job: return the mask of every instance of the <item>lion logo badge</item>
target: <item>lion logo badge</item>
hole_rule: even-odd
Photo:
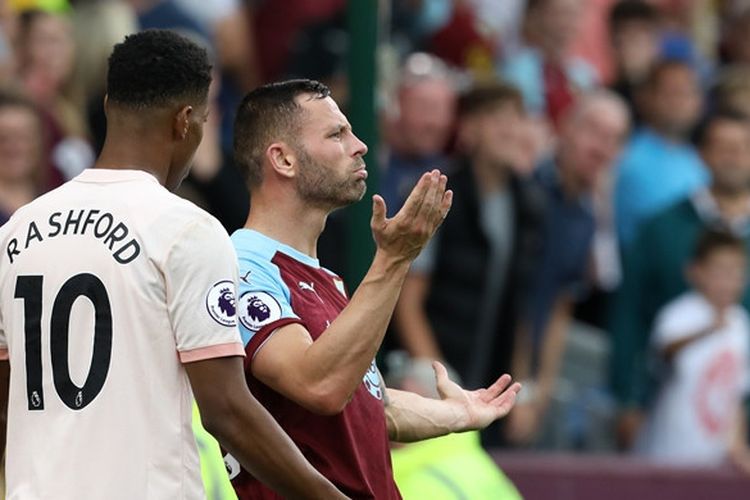
[[[259,291],[255,292],[246,292],[241,295],[238,306],[238,316],[241,324],[249,330],[255,332],[259,331],[262,327],[281,318],[281,307],[276,299],[271,295],[265,292]]]
[[[212,319],[221,325],[229,327],[236,326],[235,286],[233,281],[225,280],[217,283],[212,286],[207,293],[206,298],[206,307]]]

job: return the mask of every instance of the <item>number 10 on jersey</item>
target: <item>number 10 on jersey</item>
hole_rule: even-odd
[[[79,410],[91,403],[101,390],[106,379],[111,359],[112,321],[110,301],[104,284],[94,274],[82,273],[72,277],[64,283],[54,300],[50,317],[50,356],[52,367],[52,376],[56,392],[64,404],[74,410]],[[43,276],[31,275],[17,277],[14,298],[24,300],[25,363],[28,409],[32,411],[44,409],[45,399],[43,388],[42,349],[43,283]],[[71,311],[76,300],[82,296],[88,298],[94,306],[94,332],[92,357],[89,371],[83,386],[79,387],[71,379],[69,365],[69,344]]]

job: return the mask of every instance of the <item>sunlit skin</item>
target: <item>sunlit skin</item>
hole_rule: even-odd
[[[367,151],[367,146],[353,134],[351,125],[332,98],[310,99],[303,96],[297,99],[304,110],[301,116],[298,136],[294,147],[297,157],[296,184],[300,197],[314,206],[330,210],[351,204],[362,199],[366,191],[367,169],[363,158]]]

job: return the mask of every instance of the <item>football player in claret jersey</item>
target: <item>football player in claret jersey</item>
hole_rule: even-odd
[[[371,225],[377,248],[370,270],[350,300],[340,277],[320,266],[316,256],[317,241],[330,211],[362,199],[366,188],[365,145],[356,136],[324,85],[310,80],[295,80],[263,86],[248,94],[240,106],[235,123],[235,157],[247,179],[252,201],[246,226],[232,236],[240,263],[240,294],[236,302],[247,355],[246,368],[249,387],[295,441],[312,464],[346,494],[354,498],[386,500],[400,497],[392,475],[388,441],[414,441],[457,431],[482,428],[510,411],[520,386],[504,374],[490,388],[468,392],[449,380],[442,365],[435,363],[441,400],[431,400],[412,393],[386,389],[374,361],[408,268],[448,212],[453,194],[446,190],[447,179],[436,170],[422,176],[399,214],[387,220],[383,198],[374,195]],[[278,498],[249,471],[242,470],[230,454],[226,459],[235,488],[241,499]]]
[[[307,460],[246,388],[242,367],[244,351],[236,324],[236,257],[228,236],[216,220],[192,204],[170,193],[186,174],[202,134],[210,72],[205,50],[169,31],[148,31],[130,36],[116,46],[109,60],[106,143],[95,167],[17,211],[0,231],[0,358],[0,404],[7,413],[7,499],[51,499],[205,499],[191,424],[192,387],[207,428],[250,469],[280,493],[295,498],[344,498]]]

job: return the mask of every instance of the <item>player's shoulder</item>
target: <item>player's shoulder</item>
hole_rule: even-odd
[[[272,261],[282,245],[277,241],[257,231],[246,229],[239,229],[232,234],[231,238],[238,260],[240,281],[238,286],[242,289],[263,290],[267,289],[287,292],[279,267]]]
[[[208,212],[191,201],[165,190],[163,194],[163,204],[160,208],[165,214],[186,226],[197,225],[203,225],[213,228],[224,228],[218,220]],[[226,233],[226,231],[222,229],[222,233]]]
[[[234,247],[241,262],[263,266],[273,266],[272,260],[282,245],[277,241],[272,238],[254,230],[243,228],[235,231],[231,236],[231,240]]]
[[[65,184],[37,197],[33,200],[17,209],[0,228],[0,241],[3,241],[7,235],[14,233],[16,229],[27,224],[29,220],[34,220],[36,215],[44,211],[49,207],[54,207],[58,206],[58,201],[61,191],[65,188]]]

